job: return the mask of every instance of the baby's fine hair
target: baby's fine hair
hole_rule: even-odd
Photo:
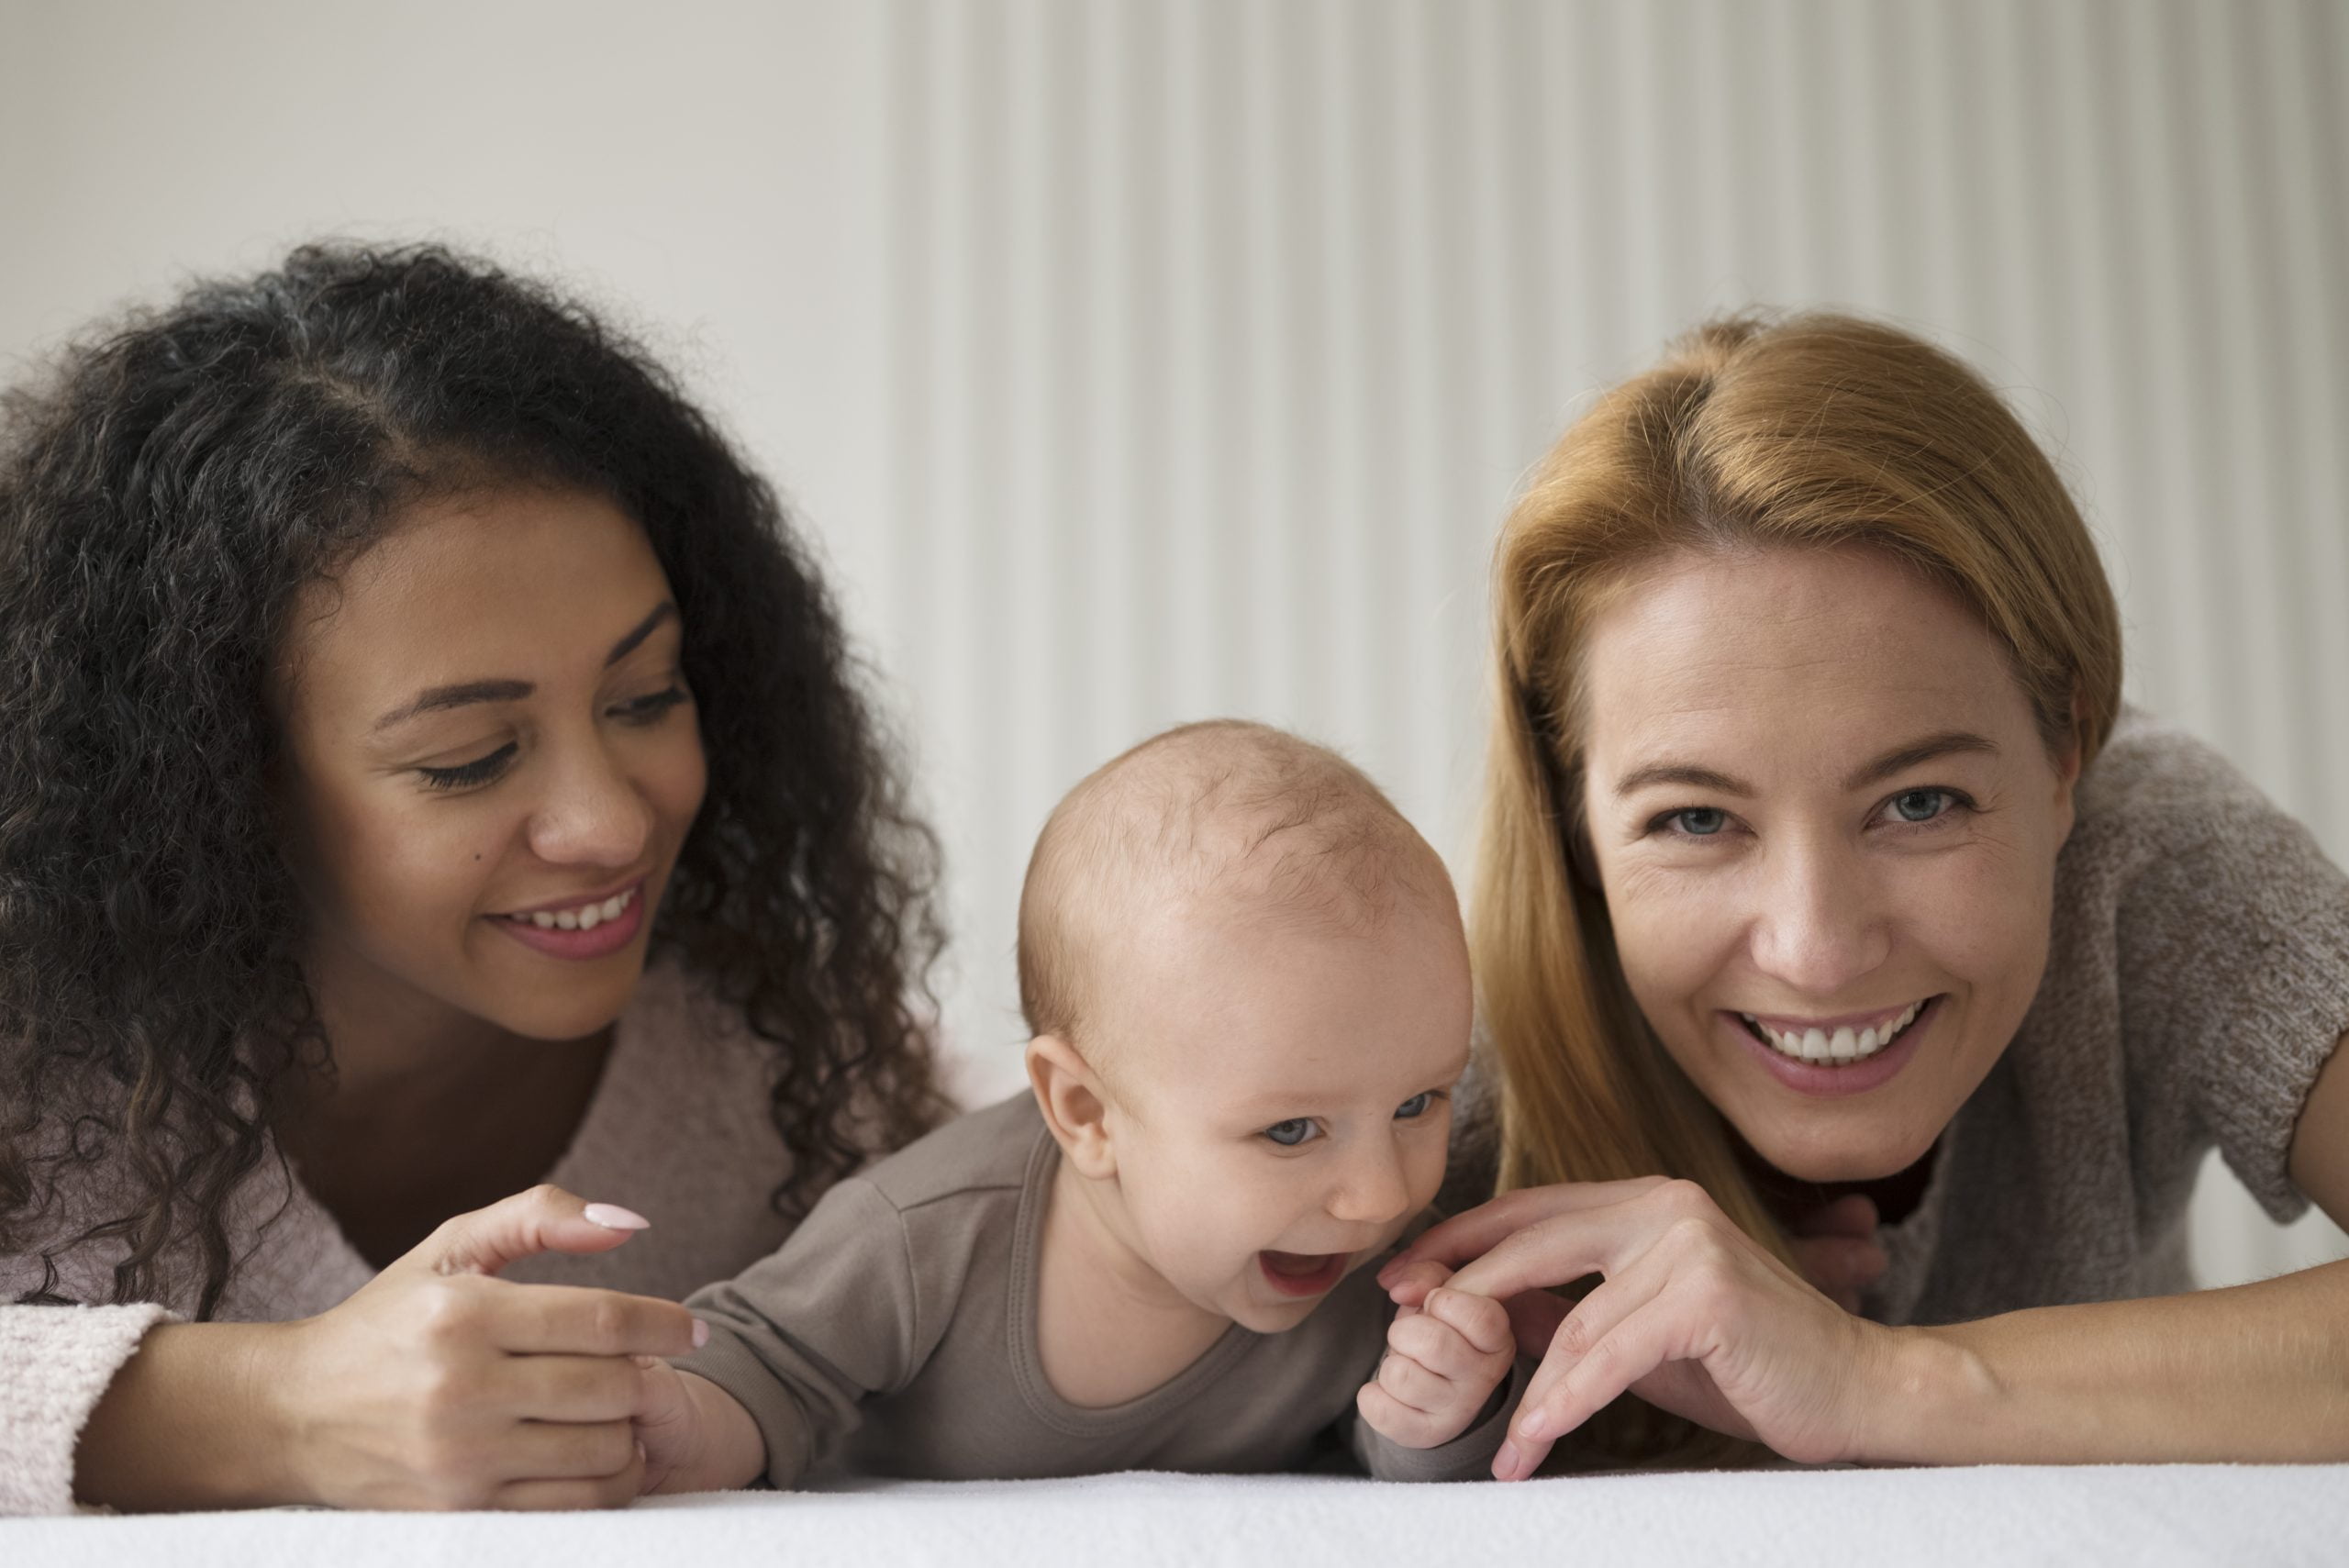
[[[1353,931],[1374,928],[1407,899],[1440,909],[1447,922],[1459,919],[1453,887],[1439,856],[1364,773],[1329,749],[1262,723],[1218,718],[1180,726],[1144,741],[1102,765],[1071,790],[1048,818],[1031,855],[1019,911],[1018,963],[1022,1008],[1030,1033],[1078,1040],[1087,1022],[1091,983],[1148,911],[1179,902],[1313,929]]]

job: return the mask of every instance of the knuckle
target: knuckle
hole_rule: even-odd
[[[528,1189],[522,1197],[527,1206],[536,1208],[551,1207],[565,1202],[569,1195],[563,1189],[551,1183],[540,1183]]]
[[[1684,1219],[1700,1219],[1715,1213],[1716,1207],[1710,1195],[1700,1184],[1685,1178],[1666,1179],[1650,1194],[1651,1200],[1670,1214]]]
[[[1577,1359],[1586,1356],[1591,1348],[1591,1329],[1586,1319],[1579,1313],[1570,1313],[1558,1326],[1553,1336],[1553,1351]]]

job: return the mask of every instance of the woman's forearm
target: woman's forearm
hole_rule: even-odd
[[[74,1456],[74,1491],[78,1499],[127,1510],[158,1510],[247,1507],[301,1501],[287,1466],[271,1398],[272,1341],[284,1336],[282,1324],[163,1324],[149,1330],[139,1351],[117,1373],[89,1418]]]
[[[1898,1331],[1890,1381],[1857,1458],[1913,1463],[2349,1461],[2349,1261],[2246,1285],[2167,1297],[2023,1310],[1966,1324]]]

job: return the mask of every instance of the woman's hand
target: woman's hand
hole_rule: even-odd
[[[77,1457],[77,1490],[87,1499],[144,1508],[303,1501],[352,1508],[557,1508],[620,1506],[639,1493],[643,1461],[629,1423],[642,1396],[639,1355],[685,1354],[704,1331],[682,1305],[605,1290],[510,1284],[494,1276],[508,1263],[540,1251],[596,1252],[619,1245],[644,1222],[625,1211],[590,1206],[561,1189],[543,1186],[449,1221],[342,1304],[308,1320],[270,1325],[164,1325],[153,1329],[94,1413]]]
[[[1555,1441],[1625,1391],[1718,1430],[1762,1441],[1787,1459],[1821,1462],[1864,1453],[1863,1419],[1889,1373],[1893,1331],[1848,1314],[1739,1229],[1695,1183],[1649,1178],[1612,1183],[1567,1184],[1516,1191],[1430,1229],[1379,1274],[1398,1304],[1417,1303],[1434,1283],[1506,1302],[1522,1351],[1543,1356],[1493,1468],[1504,1481],[1531,1474]],[[1533,1292],[1595,1274],[1604,1281],[1575,1305]]]

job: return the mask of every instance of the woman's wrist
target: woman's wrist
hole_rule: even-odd
[[[74,1489],[81,1501],[139,1511],[262,1506],[307,1501],[291,1462],[295,1447],[277,1400],[273,1352],[295,1325],[164,1323],[150,1329],[92,1411],[76,1448]]]
[[[1992,1456],[1977,1440],[1996,1425],[1994,1413],[2004,1395],[1988,1363],[1959,1337],[1931,1327],[1878,1328],[1876,1372],[1863,1392],[1852,1451],[1845,1458],[1863,1463],[1965,1463]]]

